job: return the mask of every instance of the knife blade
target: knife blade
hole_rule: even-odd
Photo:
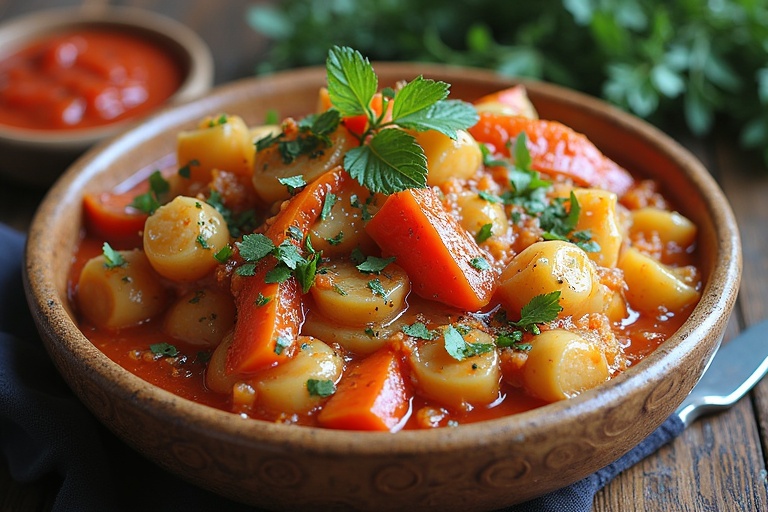
[[[677,409],[676,413],[686,427],[702,415],[727,408],[734,404],[754,387],[768,371],[768,320],[764,320],[748,328],[730,342],[723,344],[715,354],[704,374],[688,396]]]

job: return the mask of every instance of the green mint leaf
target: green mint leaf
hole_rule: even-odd
[[[103,256],[105,261],[104,266],[109,269],[119,267],[125,265],[127,262],[120,253],[112,248],[109,243],[105,242],[102,247]]]
[[[386,266],[395,261],[395,257],[384,258],[380,258],[373,256],[368,256],[365,261],[357,265],[356,267],[360,272],[372,274],[378,274],[383,271]]]
[[[180,353],[175,346],[165,342],[161,343],[153,344],[150,345],[150,350],[153,354],[171,357],[175,357]]]
[[[308,379],[306,383],[308,392],[312,396],[327,397],[332,395],[335,393],[336,389],[335,383],[331,380]]]
[[[493,233],[492,232],[493,223],[489,223],[483,225],[475,236],[475,241],[479,244],[485,241],[491,237]]]
[[[427,340],[431,340],[435,338],[435,334],[428,329],[424,323],[420,322],[416,322],[411,325],[406,325],[402,327],[402,331],[407,335],[415,338]]]
[[[387,129],[379,132],[365,145],[354,148],[348,151],[344,159],[344,166],[351,176],[372,192],[376,193],[391,194],[411,188],[425,188],[427,175],[426,158],[423,149],[419,146],[414,137],[403,131],[395,129]]]
[[[334,106],[344,116],[351,116],[363,114],[368,114],[370,103],[378,87],[378,79],[368,59],[363,57],[358,51],[348,47],[335,47],[330,49],[326,63],[329,98]]]
[[[243,236],[242,242],[235,242],[235,245],[238,247],[240,254],[245,261],[252,262],[258,261],[275,250],[275,246],[271,239],[263,234],[250,234]]]
[[[549,293],[535,296],[521,309],[521,319],[513,324],[526,330],[530,331],[537,324],[541,324],[555,320],[563,308],[559,305],[560,291],[554,291]]]
[[[466,129],[476,124],[479,119],[478,115],[473,105],[459,100],[442,100],[424,110],[403,117],[397,120],[397,124],[405,128],[421,131],[435,130],[453,139],[457,139],[457,130]]]
[[[413,80],[405,85],[396,94],[392,109],[392,122],[399,124],[400,119],[416,114],[430,107],[437,102],[445,99],[448,95],[450,86],[444,82],[425,79],[420,75]]]

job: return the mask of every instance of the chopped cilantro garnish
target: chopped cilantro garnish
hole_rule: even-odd
[[[331,245],[338,245],[342,243],[344,237],[344,233],[345,232],[341,231],[334,237],[330,238],[326,238],[326,241]]]
[[[131,204],[132,207],[138,210],[151,215],[158,209],[170,190],[170,184],[163,177],[160,171],[156,170],[148,177],[149,191],[134,198]]]
[[[238,248],[241,256],[245,261],[252,262],[258,261],[272,252],[275,248],[275,246],[271,239],[262,234],[251,234],[243,236],[243,237],[241,242],[235,242],[235,244]]]
[[[373,293],[374,295],[378,295],[386,300],[387,296],[386,290],[384,288],[380,280],[377,278],[372,280],[368,281],[367,286]]]
[[[308,392],[312,396],[327,397],[332,395],[335,393],[336,389],[335,383],[331,380],[308,379],[306,383]]]
[[[191,304],[197,304],[205,295],[205,291],[203,290],[196,290],[193,297],[188,301]]]
[[[540,331],[537,324],[545,323],[554,320],[563,308],[559,305],[560,291],[554,291],[549,293],[535,296],[521,309],[521,318],[519,321],[510,323],[524,330],[539,335]]]
[[[402,331],[407,335],[418,339],[431,340],[435,338],[435,334],[428,329],[424,323],[420,322],[415,322],[414,324],[408,325],[403,326]]]
[[[150,345],[150,350],[153,354],[171,357],[175,357],[180,353],[175,346],[171,344],[164,342],[159,343]]]
[[[191,176],[191,168],[194,166],[199,166],[200,164],[197,159],[193,159],[188,162],[183,166],[178,169],[178,175],[188,180]]]
[[[484,200],[491,203],[499,203],[503,201],[500,197],[490,193],[486,191],[479,191],[478,194],[479,197]]]
[[[482,257],[476,257],[471,259],[470,264],[473,268],[482,271],[489,270],[491,267],[487,260]]]
[[[489,239],[493,235],[492,231],[493,223],[487,223],[482,226],[475,236],[475,241],[479,244]]]
[[[303,175],[297,175],[284,178],[278,178],[278,182],[283,185],[287,187],[290,194],[295,194],[298,190],[307,185],[304,179]]]
[[[395,261],[396,257],[380,258],[373,256],[368,256],[365,260],[355,267],[362,273],[375,274],[379,274],[391,263]]]
[[[102,247],[102,251],[103,255],[105,261],[104,266],[109,269],[124,266],[127,262],[120,253],[112,248],[109,243],[105,242]]]
[[[212,249],[211,248],[207,241],[202,235],[198,235],[196,238],[197,243],[201,246],[201,248],[208,250]]]
[[[260,293],[259,294],[255,301],[255,305],[260,307],[265,305],[269,303],[271,299],[270,297],[267,297]]]
[[[233,251],[230,245],[226,245],[214,254],[214,258],[220,263],[225,263],[232,255]]]
[[[274,352],[277,355],[281,355],[284,350],[291,345],[291,340],[282,336],[278,336],[275,341],[275,345]]]
[[[210,195],[206,202],[217,210],[222,216],[227,224],[229,230],[232,237],[237,238],[248,232],[252,231],[256,224],[255,210],[245,210],[237,215],[224,205],[221,195],[217,190],[211,190]]]
[[[326,219],[329,216],[334,205],[339,197],[329,191],[324,198],[323,206],[320,213],[319,217],[321,221]]]
[[[468,343],[460,332],[452,325],[448,325],[444,331],[444,338],[445,348],[449,355],[455,359],[461,361],[467,358],[489,352],[494,349],[494,344],[474,343]]]
[[[333,287],[334,291],[338,294],[342,296],[346,296],[349,294],[337,284],[334,284]]]

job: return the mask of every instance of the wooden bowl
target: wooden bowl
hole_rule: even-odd
[[[184,77],[180,86],[166,103],[180,103],[197,97],[209,90],[213,82],[213,60],[209,49],[202,39],[190,29],[176,21],[153,12],[130,8],[109,7],[93,9],[71,8],[37,11],[0,24],[0,59],[12,54],[41,38],[59,32],[88,28],[95,28],[113,31],[126,31],[156,43],[170,53],[181,68]],[[72,130],[29,130],[0,125],[0,150],[3,156],[0,166],[0,175],[19,183],[36,186],[49,185],[78,157],[96,143],[114,136],[141,120],[135,117],[91,128]]]
[[[67,296],[67,273],[81,227],[81,202],[84,192],[107,190],[174,151],[177,131],[192,127],[203,116],[224,111],[242,115],[248,123],[258,124],[276,107],[282,115],[303,115],[315,109],[317,89],[325,83],[324,69],[306,69],[238,82],[219,88],[204,98],[164,112],[82,157],[53,187],[39,209],[29,235],[25,278],[29,303],[50,355],[72,388],[102,422],[149,459],[196,484],[236,500],[274,509],[367,509],[474,510],[493,509],[520,502],[577,481],[620,457],[661,424],[676,408],[694,386],[720,342],[737,293],[741,268],[739,234],[731,209],[717,185],[700,163],[677,143],[644,122],[585,95],[547,84],[527,83],[531,98],[544,118],[557,119],[588,135],[604,152],[637,174],[661,181],[664,191],[698,227],[704,286],[701,301],[681,329],[644,360],[607,383],[574,398],[510,417],[452,428],[390,433],[351,432],[282,425],[247,419],[190,402],[145,382],[109,360],[84,337],[74,320]],[[452,97],[471,100],[514,83],[489,72],[427,65],[377,64],[381,86],[422,75],[452,83]]]

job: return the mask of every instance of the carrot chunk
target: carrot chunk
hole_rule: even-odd
[[[87,230],[95,237],[120,246],[125,245],[133,247],[141,246],[141,233],[148,215],[130,207],[136,193],[115,194],[106,192],[98,194],[85,194],[83,199],[84,221]]]
[[[587,137],[558,122],[486,112],[481,112],[479,122],[473,127],[469,131],[477,141],[492,145],[494,150],[509,156],[509,142],[514,140],[520,133],[525,132],[529,140],[528,149],[532,158],[532,168],[542,172],[567,176],[573,179],[578,185],[602,188],[613,192],[620,196],[627,192],[633,184],[633,179],[629,173],[612,160],[601,153]]]
[[[389,431],[396,430],[409,410],[409,402],[412,395],[400,369],[400,360],[397,354],[388,348],[384,348],[367,357],[347,372],[340,382],[337,390],[317,416],[321,425],[332,428],[348,430]]]
[[[422,297],[465,310],[476,311],[489,303],[495,287],[496,273],[482,264],[485,260],[485,255],[473,238],[443,206],[433,189],[410,189],[390,196],[382,207],[364,228],[387,256],[395,256],[398,264],[406,270],[412,282],[413,290]]]
[[[304,319],[300,287],[296,279],[292,277],[281,283],[265,283],[266,273],[272,268],[274,261],[271,257],[262,261],[258,266],[255,275],[246,277],[238,276],[241,286],[236,297],[237,320],[232,343],[227,353],[226,368],[229,373],[250,373],[276,365],[290,358],[293,344],[298,335]]]

